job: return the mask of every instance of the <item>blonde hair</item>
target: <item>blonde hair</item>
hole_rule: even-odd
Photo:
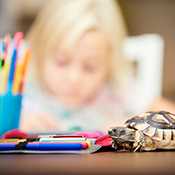
[[[49,1],[38,16],[31,29],[29,33],[28,38],[31,48],[33,52],[33,57],[37,60],[36,58],[40,58],[47,57],[55,48],[60,43],[63,36],[66,36],[68,47],[70,47],[78,40],[81,35],[90,30],[98,30],[102,32],[107,36],[112,48],[112,54],[111,65],[113,66],[111,70],[111,75],[110,79],[114,82],[118,82],[121,77],[123,70],[124,70],[123,63],[124,60],[121,52],[122,42],[126,36],[126,31],[123,19],[120,8],[117,2],[115,2],[112,0],[53,0]]]

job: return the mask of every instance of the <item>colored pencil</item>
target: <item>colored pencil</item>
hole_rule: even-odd
[[[0,94],[4,94],[11,93],[15,95],[20,94],[22,94],[23,90],[24,82],[25,79],[27,66],[29,61],[31,57],[31,54],[29,48],[23,38],[23,33],[19,32],[18,32],[13,36],[15,37],[11,37],[9,34],[5,36],[5,38],[0,40]]]
[[[80,143],[36,143],[30,142],[32,143],[27,143],[25,147],[26,150],[32,150],[47,151],[63,151],[63,150],[67,151],[71,150],[69,151],[74,150],[81,150],[86,149],[88,148],[88,144],[86,142],[82,143],[84,142]]]

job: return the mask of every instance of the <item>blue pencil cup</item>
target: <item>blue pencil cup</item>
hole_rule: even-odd
[[[8,131],[12,129],[15,129],[19,127],[20,116],[21,110],[22,95],[14,95],[10,93],[6,93],[8,94],[2,95],[0,97],[0,135],[4,134],[7,130]]]

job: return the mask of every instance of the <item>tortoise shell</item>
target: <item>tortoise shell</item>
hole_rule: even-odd
[[[130,128],[141,131],[144,135],[148,136],[156,140],[175,140],[175,114],[170,113],[170,112],[163,111],[160,111],[156,112],[147,112],[141,115],[137,116],[134,117],[126,121],[125,124],[128,128]]]

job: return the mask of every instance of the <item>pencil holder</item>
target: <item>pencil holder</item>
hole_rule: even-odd
[[[22,95],[13,95],[12,93],[8,93],[4,95],[0,95],[0,135],[4,134],[7,130],[8,131],[12,129],[15,129],[19,127],[20,116],[21,110]]]

